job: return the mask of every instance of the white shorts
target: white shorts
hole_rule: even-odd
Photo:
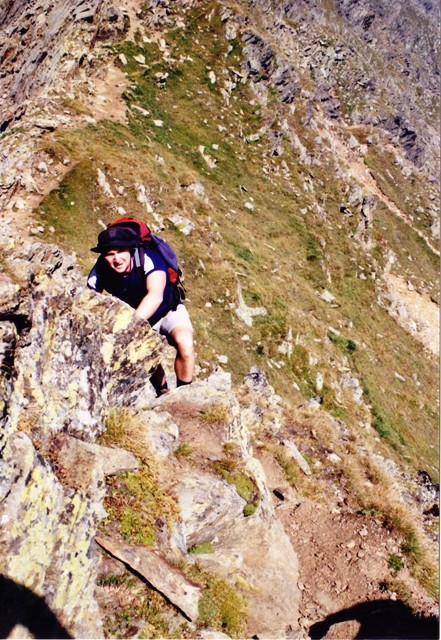
[[[178,304],[176,310],[170,311],[152,327],[154,330],[162,335],[166,336],[172,332],[176,327],[185,327],[193,331],[192,324],[187,310],[184,304]]]

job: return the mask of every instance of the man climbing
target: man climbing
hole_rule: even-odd
[[[153,249],[140,249],[140,237],[133,229],[117,226],[110,226],[99,234],[97,246],[90,250],[100,254],[86,281],[88,287],[99,292],[105,291],[127,303],[135,309],[138,316],[149,322],[153,329],[160,334],[165,336],[168,342],[176,349],[175,370],[178,387],[192,383],[195,357],[194,352],[193,329],[187,310],[180,297],[176,286],[171,282],[168,269],[160,253]],[[164,369],[159,364],[150,379],[158,397],[169,390]],[[140,256],[143,264],[136,266]]]

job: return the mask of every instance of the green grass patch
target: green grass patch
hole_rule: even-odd
[[[97,163],[92,160],[86,159],[81,161],[72,168],[58,187],[49,194],[42,203],[39,210],[40,216],[46,227],[52,227],[56,230],[51,239],[77,253],[81,256],[85,247],[92,247],[96,234],[97,224],[93,208],[103,206],[104,199],[98,188],[97,181]]]
[[[230,417],[230,413],[229,409],[226,405],[220,404],[212,404],[204,408],[199,411],[199,417],[202,422],[208,425],[225,425],[229,423]]]
[[[193,545],[188,549],[188,553],[197,555],[198,554],[210,554],[214,553],[214,548],[212,543],[208,541],[202,543]]]
[[[276,460],[282,469],[286,479],[289,484],[297,489],[298,487],[301,472],[297,463],[294,461],[292,457],[286,454],[282,447],[277,447],[273,449],[274,456]]]
[[[404,566],[404,563],[401,557],[394,554],[390,554],[387,561],[389,566],[396,575]]]
[[[199,603],[199,624],[206,627],[221,631],[233,638],[245,638],[248,614],[246,601],[239,591],[222,578],[203,570],[197,563],[187,570],[191,577],[204,588]]]
[[[352,340],[348,339],[336,334],[330,330],[328,330],[327,335],[328,339],[334,344],[346,355],[352,355],[356,351],[357,347],[356,343]]]
[[[179,458],[179,457],[186,458],[190,458],[193,452],[193,448],[188,443],[182,442],[177,448],[174,452],[174,455]]]
[[[260,502],[261,494],[253,477],[245,470],[240,462],[231,456],[229,456],[221,460],[212,463],[213,470],[219,474],[225,480],[230,484],[234,485],[239,496],[246,501],[243,512],[245,516],[250,516],[255,512]]]
[[[106,478],[107,492],[104,503],[109,516],[103,521],[102,528],[116,526],[126,542],[152,546],[156,541],[156,523],[158,519],[164,520],[170,528],[179,515],[179,511],[176,498],[165,490],[159,480],[159,472],[156,461],[150,452],[145,436],[145,428],[135,415],[127,410],[121,411],[114,410],[106,419],[106,430],[99,440],[108,446],[115,445],[131,451],[140,462],[138,471],[124,473],[117,477]]]

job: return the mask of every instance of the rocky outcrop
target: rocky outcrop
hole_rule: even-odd
[[[277,408],[277,401],[262,372],[254,368],[243,384],[247,402],[241,407],[231,386],[231,376],[221,370],[187,388],[177,389],[162,397],[153,411],[154,416],[164,416],[163,420],[154,419],[155,429],[151,436],[156,443],[158,424],[168,422],[171,416],[179,425],[180,439],[193,449],[187,465],[182,460],[178,471],[174,468],[173,459],[162,459],[163,473],[179,499],[180,520],[171,537],[173,547],[188,559],[195,558],[206,568],[222,576],[233,585],[246,588],[246,599],[248,603],[248,635],[286,637],[288,633],[298,629],[298,608],[299,600],[297,556],[287,535],[277,517],[263,468],[253,454],[251,443],[250,414],[258,397],[272,409]],[[204,432],[200,432],[197,417],[205,412],[217,412],[222,418],[211,430],[208,423]],[[256,488],[254,497],[241,495],[235,483],[240,478],[249,478]],[[230,462],[237,475],[219,473],[228,450],[235,452]],[[209,543],[212,553],[187,556],[187,550]],[[147,424],[152,425],[151,418],[144,412]],[[247,511],[247,501],[254,506]]]
[[[300,86],[311,85],[304,97],[310,96],[311,106],[320,105],[328,118],[340,121],[349,119],[354,124],[363,124],[381,128],[390,133],[395,143],[400,146],[406,158],[420,168],[425,168],[434,178],[438,170],[438,154],[433,136],[432,123],[434,117],[433,100],[437,100],[437,80],[439,73],[437,30],[437,15],[432,4],[422,7],[415,2],[402,7],[399,3],[374,0],[368,4],[342,1],[336,3],[335,10],[315,2],[311,3],[283,1],[277,4],[259,0],[254,0],[248,4],[263,17],[258,34],[252,30],[251,20],[244,25],[242,17],[226,19],[237,24],[236,31],[243,31],[244,57],[243,72],[256,86],[256,95],[266,101],[267,97],[262,87],[273,86],[279,91],[283,103],[292,104],[301,93]],[[405,105],[400,97],[405,84],[407,98]],[[397,80],[393,83],[387,82],[391,74]],[[378,51],[387,53],[377,59]]]
[[[160,360],[161,342],[146,324],[135,317],[133,310],[118,301],[86,290],[72,261],[57,248],[36,243],[15,245],[2,246],[9,269],[2,274],[0,320],[2,340],[2,416],[0,478],[1,507],[0,562],[1,571],[9,580],[30,590],[47,604],[66,631],[76,637],[101,637],[102,630],[94,598],[95,578],[99,559],[93,548],[93,537],[99,523],[105,514],[102,504],[105,492],[104,476],[138,466],[134,456],[90,444],[105,427],[104,422],[109,405],[129,405],[148,383],[149,371]]]
[[[21,336],[17,335],[17,352],[12,363],[14,383],[14,390],[10,397],[4,399],[8,407],[7,431],[16,430],[21,423],[31,422],[33,427],[54,432],[64,430],[93,441],[102,429],[103,416],[109,404],[129,403],[145,387],[149,370],[159,361],[158,340],[143,321],[136,318],[132,309],[114,299],[94,294],[83,286],[76,275],[72,277],[69,272],[72,267],[59,249],[37,244],[24,246],[6,255],[14,272],[9,279],[5,274],[5,296],[0,318],[9,323],[6,328],[21,325]],[[6,347],[5,357],[11,359],[11,349]],[[7,293],[12,291],[16,294],[8,300]]]
[[[70,77],[81,67],[86,67],[93,63],[90,52],[96,39],[111,39],[124,33],[128,28],[128,19],[121,10],[102,0],[80,0],[49,3],[44,0],[22,2],[11,0],[3,5],[0,15],[0,62],[2,70],[0,77],[0,131],[5,130],[11,123],[22,115],[26,107],[26,101],[48,92],[57,83]]]

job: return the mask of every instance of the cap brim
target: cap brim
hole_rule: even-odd
[[[134,249],[138,246],[138,242],[128,243],[124,245],[120,242],[116,243],[111,243],[104,245],[95,247],[90,249],[92,252],[99,253],[104,253],[110,250],[114,249],[127,250]]]

